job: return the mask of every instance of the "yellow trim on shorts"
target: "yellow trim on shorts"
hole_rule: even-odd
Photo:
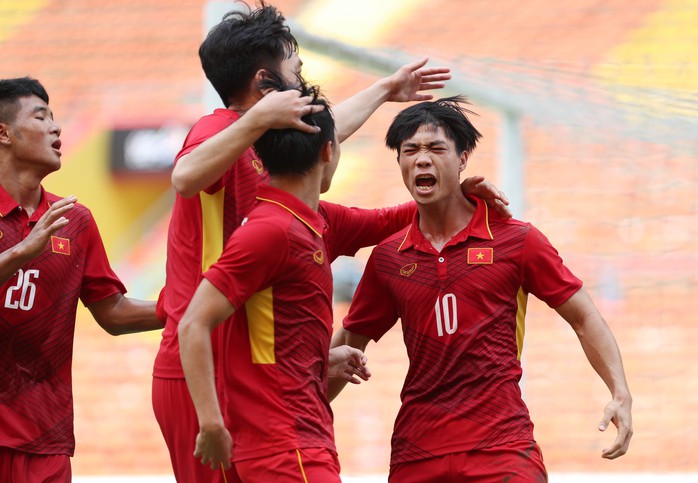
[[[303,466],[301,454],[299,449],[296,449],[299,465],[303,479],[303,483],[308,483],[308,482]]]

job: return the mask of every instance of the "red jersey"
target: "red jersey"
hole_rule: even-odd
[[[552,307],[559,306],[580,289],[583,284],[564,265],[558,253],[543,234],[529,223],[504,219],[489,210],[482,200],[470,199],[477,204],[471,223],[437,252],[419,230],[417,215],[411,226],[388,238],[374,249],[344,322],[346,330],[377,340],[400,319],[410,363],[401,395],[402,405],[396,420],[392,440],[391,464],[484,448],[514,441],[533,441],[533,427],[519,387],[522,371],[520,363],[527,295],[531,293]]]
[[[318,212],[288,193],[262,184],[259,188],[259,203],[249,215],[249,220],[232,235],[219,261],[203,275],[225,295],[237,310],[232,318],[223,325],[223,348],[219,361],[226,397],[225,416],[234,444],[233,457],[235,461],[256,458],[297,448],[323,447],[335,451],[331,409],[327,397],[328,353],[332,331],[332,305],[333,285],[330,263],[340,255],[353,255],[359,248],[377,243],[381,238],[405,225],[414,210],[413,204],[403,205],[397,209],[360,210],[322,202]]]
[[[72,381],[71,376],[74,331],[78,298],[86,305],[126,291],[123,285],[111,269],[94,219],[87,207],[77,204],[66,216],[71,221],[54,234],[42,253],[27,263],[0,288],[0,446],[34,454],[57,455],[72,455],[74,451]],[[42,190],[39,205],[31,217],[0,186],[0,253],[14,246],[25,238],[38,220],[59,197]]]
[[[186,198],[176,194],[169,227],[167,246],[166,283],[161,295],[162,307],[166,315],[166,321],[159,350],[154,364],[154,376],[166,378],[184,378],[181,366],[177,333],[178,324],[202,278],[202,273],[210,267],[219,257],[227,240],[253,206],[258,184],[267,179],[267,175],[252,148],[249,148],[219,180],[205,190],[190,198]],[[177,158],[189,153],[200,144],[232,124],[241,116],[234,111],[221,108],[202,118],[192,127]]]

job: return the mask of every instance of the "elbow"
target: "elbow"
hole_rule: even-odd
[[[175,169],[171,176],[171,184],[174,190],[182,197],[189,198],[197,194],[197,192],[194,188],[188,181],[185,176],[180,175]]]
[[[117,336],[125,334],[129,332],[122,326],[113,324],[101,323],[98,321],[99,324],[105,332],[112,336]]]
[[[180,342],[183,340],[187,340],[191,333],[192,327],[191,319],[185,316],[180,321],[177,328],[177,332],[178,338]]]

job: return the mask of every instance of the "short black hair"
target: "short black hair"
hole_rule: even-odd
[[[38,80],[28,77],[5,79],[0,79],[0,122],[5,123],[13,123],[19,110],[19,99],[27,97],[36,96],[43,100],[47,105],[49,102],[49,97],[45,89]]]
[[[385,140],[387,147],[399,152],[402,142],[412,137],[421,126],[428,125],[442,128],[449,139],[453,141],[459,153],[464,151],[469,154],[474,150],[478,141],[482,136],[468,119],[467,114],[477,114],[459,105],[468,103],[466,96],[459,95],[431,101],[423,102],[404,109],[394,119],[387,132]]]
[[[273,74],[263,82],[262,88],[273,88],[280,91],[292,89],[298,89],[302,96],[312,96],[311,104],[324,106],[324,110],[308,114],[302,118],[305,123],[320,127],[320,131],[316,133],[308,133],[289,128],[285,129],[269,129],[254,143],[254,147],[260,159],[270,175],[303,175],[310,171],[317,163],[322,149],[326,142],[335,140],[335,123],[328,101],[323,97],[317,86],[309,86],[299,76],[297,85],[289,85],[279,74]]]
[[[231,11],[225,14],[221,22],[211,29],[199,49],[199,55],[204,72],[226,107],[230,106],[234,101],[246,91],[255,74],[259,69],[278,70],[279,64],[299,50],[297,41],[285,23],[285,17],[273,6],[262,1],[257,9],[251,11],[245,2],[240,2],[248,11]]]

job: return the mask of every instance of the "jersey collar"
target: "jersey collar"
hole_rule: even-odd
[[[471,220],[467,226],[446,243],[444,248],[464,242],[470,237],[488,240],[493,240],[494,238],[489,226],[489,209],[486,203],[482,199],[470,196],[466,196],[469,201],[475,204],[475,211]],[[429,251],[433,249],[431,244],[424,236],[419,228],[419,212],[417,211],[414,216],[411,224],[407,230],[398,251],[404,251],[411,248]]]
[[[239,119],[241,116],[241,114],[231,109],[223,108],[217,108],[214,110],[214,114],[229,118],[235,121]]]
[[[311,229],[318,237],[322,238],[322,234],[325,229],[325,220],[317,212],[313,210],[305,203],[296,197],[286,191],[271,186],[266,184],[260,184],[258,188],[257,201],[273,203],[288,211],[300,221]]]
[[[3,218],[21,205],[11,197],[1,185],[0,188],[0,218]],[[49,209],[49,200],[47,199],[47,195],[42,185],[41,187],[41,194],[39,203],[36,210],[32,215],[31,220],[37,220]]]

